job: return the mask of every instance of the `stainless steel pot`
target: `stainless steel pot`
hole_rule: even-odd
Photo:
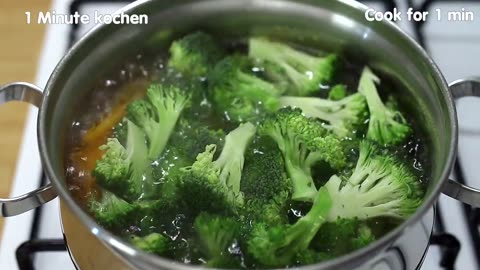
[[[16,100],[25,101],[40,107],[38,122],[38,138],[44,169],[52,184],[18,198],[0,200],[2,217],[16,215],[35,208],[52,199],[57,194],[61,196],[63,229],[72,255],[81,269],[186,269],[199,268],[177,263],[141,252],[97,225],[94,220],[78,205],[69,192],[64,175],[63,150],[67,128],[75,106],[85,95],[96,74],[108,70],[126,55],[142,47],[166,43],[179,34],[197,28],[206,28],[210,31],[229,36],[240,36],[252,34],[266,35],[342,52],[349,58],[363,61],[367,58],[370,65],[388,75],[404,86],[406,99],[428,137],[432,165],[427,194],[422,206],[403,224],[368,247],[324,263],[302,267],[302,269],[339,269],[358,268],[371,269],[375,263],[385,261],[398,246],[408,242],[441,192],[466,203],[480,207],[480,191],[460,184],[448,178],[457,150],[457,122],[454,101],[465,96],[480,96],[480,80],[460,80],[449,86],[432,60],[417,44],[392,23],[384,22],[367,22],[364,16],[365,6],[351,0],[331,1],[299,0],[295,1],[269,0],[191,0],[163,1],[143,0],[128,6],[121,11],[131,14],[149,14],[149,25],[100,25],[85,36],[68,52],[55,69],[43,93],[35,86],[23,83],[10,84],[0,89],[0,103]],[[410,249],[418,255],[423,253],[429,241],[427,236],[420,244],[409,244]]]

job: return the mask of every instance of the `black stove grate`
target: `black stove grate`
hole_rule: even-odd
[[[456,237],[450,234],[446,233],[436,233],[431,236],[430,240],[430,244],[439,246],[443,252],[442,257],[440,262],[440,266],[447,270],[451,270],[455,269],[455,263],[459,253],[461,247],[460,243]]]
[[[17,248],[16,257],[18,264],[20,270],[34,270],[34,258],[36,254],[43,252],[67,252],[67,248],[64,239],[37,239],[41,209],[36,210],[30,240],[25,242]],[[443,225],[444,221],[439,211],[436,211],[436,220],[435,231],[430,240],[430,244],[439,246],[442,252],[442,258],[439,264],[443,269],[450,270],[455,270],[455,264],[461,245],[456,237],[446,232]],[[477,262],[480,266],[480,209],[476,209],[466,205],[464,207],[465,216],[469,217],[468,222],[470,231],[475,248]],[[129,3],[134,1],[128,0],[74,0],[70,6],[70,13],[73,14],[81,9],[82,5],[92,3]],[[421,3],[413,0],[407,0],[407,4],[416,10],[427,11],[436,3],[449,2],[454,2],[454,0],[426,0]],[[413,22],[415,37],[424,48],[428,48],[423,31],[424,22]],[[358,2],[373,3],[380,3],[384,5],[385,10],[392,10],[397,7],[395,0],[361,0]],[[71,46],[78,38],[78,33],[79,25],[72,25],[69,35],[69,45]],[[457,159],[454,170],[458,182],[465,183],[460,161]],[[478,0],[462,0],[465,2],[478,2]],[[44,176],[42,176],[42,184],[46,182]]]
[[[40,240],[30,240],[22,244],[17,248],[16,253],[16,257],[19,269],[22,270],[35,270],[34,263],[34,255],[40,252],[67,252],[66,242],[62,239],[42,239]]]

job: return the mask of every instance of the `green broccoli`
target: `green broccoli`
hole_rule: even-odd
[[[97,161],[96,166],[92,173],[98,183],[101,187],[114,193],[118,196],[129,201],[133,201],[138,199],[147,193],[151,189],[148,185],[151,181],[151,168],[150,163],[147,157],[147,149],[144,134],[133,122],[127,121],[127,139],[126,148],[115,138],[108,138],[107,143],[99,148],[105,152],[101,159]]]
[[[126,224],[130,224],[136,219],[139,209],[138,205],[129,203],[110,192],[103,190],[101,199],[99,200],[92,198],[89,202],[89,208],[95,219],[99,224],[107,229],[111,230],[115,230],[119,229]]]
[[[336,85],[330,89],[330,91],[328,95],[328,99],[335,101],[340,100],[344,98],[348,95],[346,86],[341,84],[337,85]]]
[[[115,138],[109,138],[106,143],[99,148],[106,153],[97,161],[96,166],[92,173],[96,178],[97,183],[104,188],[109,189],[107,190],[122,191],[119,193],[128,193],[128,186],[124,184],[127,182],[129,177],[130,163],[127,151],[119,141]],[[134,191],[133,193],[138,193]]]
[[[284,96],[279,99],[282,106],[290,106],[300,108],[306,117],[313,117],[328,122],[323,126],[326,128],[333,131],[336,135],[342,138],[347,137],[353,137],[360,126],[364,125],[368,118],[368,111],[366,101],[362,94],[356,93],[340,100],[336,101],[312,97],[300,97]]]
[[[271,41],[261,38],[250,38],[249,43],[249,56],[255,59],[266,61],[276,64],[280,67],[293,86],[289,88],[288,94],[295,96],[307,96],[317,92],[322,87],[326,86],[332,81],[338,65],[338,58],[336,54],[331,54],[325,57],[318,57],[296,50],[285,44]]]
[[[187,35],[180,39],[173,42],[169,50],[170,52],[170,58],[168,63],[169,67],[175,68],[177,70],[186,74],[190,74],[196,76],[204,76],[208,73],[209,69],[213,67],[217,61],[221,59],[224,54],[223,50],[215,41],[211,36],[202,32],[197,32],[192,34]]]
[[[183,201],[187,204],[194,213],[205,210],[213,212],[221,212],[226,209],[233,209],[243,204],[243,195],[240,189],[240,184],[244,161],[244,153],[255,133],[256,129],[251,123],[246,123],[241,125],[227,135],[225,139],[225,144],[218,158],[213,161],[216,150],[216,145],[207,145],[205,151],[197,155],[197,160],[190,166],[184,169],[176,176],[178,184],[178,192]]]
[[[179,152],[179,154],[185,157],[196,157],[197,155],[205,150],[205,146],[212,144],[215,144],[220,151],[223,147],[225,136],[225,132],[221,129],[212,129],[207,126],[198,124],[183,119],[178,123],[180,124],[177,130],[172,136],[170,144]],[[193,159],[190,164],[195,160]]]
[[[164,255],[171,247],[171,240],[161,234],[157,233],[152,233],[148,235],[143,237],[133,236],[131,240],[132,244],[144,251],[155,254],[160,255]]]
[[[204,212],[196,217],[194,224],[194,228],[201,248],[201,252],[207,259],[206,266],[216,268],[225,267],[234,267],[238,268],[240,264],[229,252],[229,247],[235,246],[237,243],[237,236],[240,228],[239,223],[232,218],[212,215]]]
[[[174,188],[171,194],[172,198],[178,202],[180,209],[185,209],[188,214],[193,217],[203,211],[207,211],[211,213],[229,215],[237,210],[239,202],[237,201],[232,201],[230,191],[220,183],[218,179],[211,179],[208,174],[216,174],[216,172],[212,172],[210,168],[205,168],[204,172],[188,169],[181,169],[174,177],[169,176],[166,184]],[[205,153],[200,153],[197,158],[199,163],[203,162],[202,159],[205,159]],[[214,154],[210,152],[213,149],[207,147],[208,155]]]
[[[406,121],[401,112],[385,106],[380,97],[377,90],[376,84],[380,83],[380,79],[367,67],[365,67],[361,76],[359,84],[359,92],[365,96],[370,113],[370,119],[367,134],[367,138],[386,145],[394,144],[398,144],[402,142],[412,133],[412,129]]]
[[[127,110],[127,118],[141,128],[145,133],[148,139],[148,158],[154,160],[158,158],[164,149],[174,129],[178,119],[184,107],[186,106],[190,99],[189,95],[183,92],[178,88],[174,86],[169,86],[154,84],[149,87],[147,91],[147,98],[142,100],[135,101],[128,105]]]
[[[241,190],[245,196],[246,204],[246,214],[249,219],[274,224],[286,223],[288,221],[287,212],[287,204],[291,191],[291,183],[285,172],[285,165],[282,154],[279,150],[274,141],[267,137],[260,138],[260,144],[265,144],[269,146],[265,147],[256,147],[246,155],[245,164],[242,174],[241,185]]]
[[[253,222],[261,222],[266,224],[273,225],[284,224],[288,222],[288,211],[290,195],[287,191],[282,191],[269,200],[254,200],[256,199],[247,200],[245,204],[245,220],[249,220]]]
[[[332,135],[315,120],[305,117],[300,109],[293,109],[288,107],[280,109],[277,113],[271,115],[265,119],[260,128],[260,134],[271,137],[277,144],[284,157],[286,171],[293,185],[292,199],[302,201],[313,201],[317,192],[312,176],[311,168],[317,163],[321,161],[327,162],[332,168],[339,169],[343,168],[346,164],[346,158],[341,141]]]
[[[215,105],[219,111],[224,112],[229,120],[233,120],[239,122],[255,120],[256,117],[263,112],[275,111],[278,107],[278,98],[281,94],[280,90],[270,83],[258,77],[251,71],[252,67],[249,58],[239,55],[235,55],[222,59],[209,74],[209,88]]]
[[[411,171],[397,160],[389,155],[379,155],[379,149],[374,144],[367,141],[361,141],[359,148],[359,156],[357,164],[350,177],[344,181],[334,174],[324,186],[328,191],[329,196],[332,201],[332,207],[327,219],[329,221],[335,221],[339,218],[352,219],[356,218],[361,219],[365,219],[379,217],[390,217],[404,219],[414,212],[421,203],[423,192],[419,181]]]
[[[278,194],[285,191],[289,191],[291,184],[285,172],[285,164],[282,153],[278,148],[275,142],[270,137],[260,137],[260,143],[264,144],[268,144],[268,147],[264,147],[264,149],[258,148],[249,151],[246,156],[245,164],[242,175],[241,185],[241,189],[247,199],[257,199],[265,201],[271,200]]]
[[[190,165],[194,162],[197,155],[204,151],[207,145],[213,144],[217,145],[217,149],[221,150],[223,147],[225,136],[223,129],[214,130],[200,123],[193,123],[182,118],[179,122],[175,131],[171,136],[170,140],[163,153],[154,164],[154,179],[161,181],[165,180],[169,175],[182,168]]]
[[[258,261],[268,266],[283,266],[291,264],[292,260],[304,251],[308,250],[310,243],[317,233],[317,232],[326,220],[332,203],[327,191],[324,187],[320,188],[311,208],[309,212],[292,225],[286,224],[274,226],[270,226],[262,222],[254,224],[251,234],[248,240],[248,250]]]

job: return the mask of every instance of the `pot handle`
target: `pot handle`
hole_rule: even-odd
[[[453,180],[448,179],[445,183],[442,189],[442,192],[447,195],[462,202],[470,205],[476,207],[480,207],[480,190],[457,182]],[[480,97],[480,78],[472,78],[468,79],[463,79],[455,81],[450,84],[449,88],[452,95],[455,100],[465,97],[471,96],[472,97]]]
[[[0,199],[0,217],[5,217],[18,215],[33,209],[55,198],[57,195],[51,184],[49,184],[34,191],[14,198],[6,199]],[[21,101],[29,103],[39,108],[43,98],[42,91],[34,85],[27,83],[20,82],[6,85],[0,88],[0,105],[12,101]]]

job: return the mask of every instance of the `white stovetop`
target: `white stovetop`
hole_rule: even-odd
[[[445,75],[448,81],[474,75],[480,76],[480,18],[474,23],[460,23],[456,24],[431,21],[426,24],[426,39],[431,53]],[[480,158],[480,113],[479,100],[466,100],[459,103],[460,135],[459,155],[462,159],[462,163],[467,182],[480,187],[480,179],[477,162]],[[36,139],[36,122],[37,110],[32,108],[29,113],[25,130],[24,141],[20,152],[15,179],[11,196],[19,195],[38,187],[40,180],[41,168]],[[35,84],[44,88],[50,74],[67,49],[70,29],[68,25],[48,25],[43,50],[38,67],[38,72]],[[465,270],[475,270],[471,245],[468,237],[461,204],[445,196],[441,196],[439,201],[446,223],[446,230],[453,233],[462,243],[462,248],[455,268]],[[19,216],[7,218],[0,247],[0,269],[14,270],[18,269],[15,258],[15,250],[20,244],[29,239],[33,211]],[[58,207],[58,198],[43,207],[39,232],[39,238],[61,238],[62,236]],[[37,270],[51,269],[74,270],[67,252],[56,252],[54,253],[43,253],[36,258],[35,264]],[[96,10],[102,13],[112,12],[122,6],[121,4],[86,4],[80,13],[88,14]],[[429,252],[422,269],[438,269],[439,253],[438,248],[432,247]],[[54,0],[52,7],[58,14],[62,13],[68,14],[71,0]],[[444,10],[458,8],[458,4],[454,6],[443,4],[434,6]],[[399,25],[409,33],[413,33],[410,25],[403,23]],[[479,10],[480,4],[462,5],[462,7]],[[84,26],[79,30],[82,34],[93,25]]]

